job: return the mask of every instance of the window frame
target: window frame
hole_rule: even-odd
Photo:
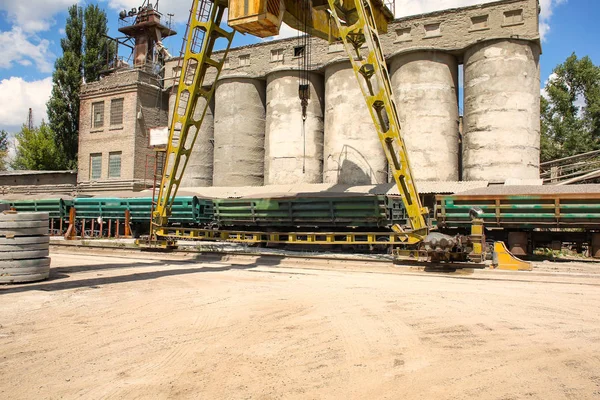
[[[111,179],[117,179],[122,177],[122,151],[117,151],[113,152],[109,152],[108,165],[108,178]],[[118,161],[119,163],[118,176],[113,176],[112,171],[112,165],[111,160],[112,162],[112,157],[117,155],[119,156]]]
[[[121,98],[117,98],[111,99],[110,115],[109,120],[110,126],[119,126],[123,125],[124,121],[124,97],[119,97]],[[119,122],[115,123],[113,123],[114,106],[116,102],[119,102],[120,100],[121,104],[120,113],[121,113]]]
[[[90,157],[89,166],[90,164],[89,171],[89,177],[90,181],[98,180],[102,179],[102,153],[91,153],[89,157]],[[98,172],[98,176],[94,176],[94,160],[98,160],[99,162],[98,169],[95,171]]]
[[[91,121],[92,129],[100,129],[104,127],[105,107],[104,100],[96,102],[92,103]],[[101,120],[97,125],[96,116],[97,114],[101,116]],[[102,107],[101,112],[97,112],[96,108],[101,105]]]
[[[250,54],[244,54],[246,55],[241,55],[238,57],[239,61],[239,66],[241,67],[250,65]]]
[[[272,49],[271,52],[271,62],[283,62],[284,60],[284,50],[283,48],[280,48],[276,49]]]

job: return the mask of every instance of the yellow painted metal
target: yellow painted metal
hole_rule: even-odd
[[[425,236],[429,229],[425,217],[428,213],[428,209],[422,206],[420,200],[410,167],[406,147],[401,135],[400,123],[393,97],[390,80],[380,43],[373,7],[371,0],[328,0],[333,20],[338,28],[339,34],[348,55],[364,96],[380,140],[406,208],[413,232]],[[362,49],[365,44],[367,49]]]
[[[310,3],[306,0],[229,0],[229,25],[233,27],[240,32],[247,33],[260,37],[273,36],[279,34],[280,25],[282,20],[289,26],[313,36],[328,40],[339,37],[337,26],[332,20],[327,0],[314,0]],[[373,8],[373,14],[379,33],[387,33],[388,22],[393,21],[393,14],[381,0],[372,0]]]
[[[387,23],[393,18],[381,0],[314,0],[312,4],[322,3],[312,8],[310,17],[306,18],[299,12],[304,12],[298,1],[285,0],[284,21],[294,27],[304,29],[315,36],[342,41],[356,75],[408,214],[412,231],[391,233],[389,237],[398,238],[398,243],[409,244],[419,243],[429,231],[425,216],[429,213],[421,204],[410,168],[406,147],[400,133],[400,123],[393,97],[389,76],[380,44],[378,33],[387,31]],[[213,241],[207,231],[197,230],[174,230],[167,225],[170,211],[208,105],[214,93],[215,85],[233,38],[234,31],[229,32],[219,26],[229,2],[225,0],[194,0],[192,8],[183,65],[170,133],[164,172],[152,221],[152,233],[154,237],[204,238]],[[226,38],[227,45],[220,60],[211,59],[216,38]],[[209,89],[203,89],[207,68],[216,68],[216,77]],[[314,244],[330,244],[334,235],[319,241],[315,233],[307,236]],[[204,109],[199,119],[194,119],[196,105],[199,98],[204,98]],[[294,234],[286,234],[287,239],[275,243],[297,243]],[[228,0],[239,10],[242,0]],[[370,243],[347,238],[344,243]],[[198,45],[198,34],[205,34],[200,47]],[[244,242],[249,239],[239,235],[235,239]],[[253,236],[252,240],[258,240],[259,236]],[[308,26],[302,25],[308,20]]]
[[[248,33],[262,38],[278,35],[283,18],[285,5],[283,0],[245,0],[243,1],[229,1],[229,9],[228,22],[230,26],[243,33]]]
[[[523,261],[519,259],[509,252],[504,242],[494,242],[493,267],[497,269],[503,270],[522,271],[530,271],[533,269],[531,263]]]
[[[479,263],[483,262],[485,260],[486,256],[485,238],[483,220],[479,218],[473,218],[471,222],[471,233],[469,237],[470,241],[472,245],[472,250],[468,256],[471,261]]]
[[[294,0],[285,0],[285,11],[283,20],[288,26],[301,31],[306,31],[307,34],[327,40],[332,41],[332,39],[340,37],[337,24],[333,20],[329,11],[329,5],[327,0],[312,0],[313,7],[310,10],[308,15],[304,18],[304,9],[301,5],[302,1]],[[377,27],[379,33],[387,33],[388,23],[394,19],[392,12],[386,8],[385,4],[380,0],[372,0],[373,8],[373,15],[376,21]],[[308,22],[308,26],[304,26],[305,19]]]
[[[169,138],[163,175],[157,200],[157,204],[151,221],[151,232],[154,237],[164,236],[164,230],[167,225],[173,203],[208,106],[213,96],[217,79],[222,68],[233,39],[235,31],[229,31],[220,26],[227,8],[227,1],[193,0],[189,25],[187,33],[184,58],[174,110],[173,120],[170,129]],[[218,39],[225,39],[226,46],[219,59],[213,59],[213,49]],[[217,73],[212,84],[207,89],[205,79],[207,72],[211,68]],[[195,109],[198,104],[204,109],[198,114]],[[199,115],[198,120],[193,116]]]
[[[163,237],[178,240],[222,241],[227,242],[250,243],[296,244],[335,245],[356,245],[360,244],[369,245],[407,245],[419,243],[422,238],[409,234],[398,234],[390,232],[269,232],[247,231],[233,231],[189,228],[169,227],[165,229]]]

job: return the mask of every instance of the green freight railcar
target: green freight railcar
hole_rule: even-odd
[[[152,197],[124,198],[104,198],[95,197],[91,198],[78,198],[74,200],[74,204],[77,219],[93,219],[101,217],[106,220],[125,220],[125,211],[129,209],[131,221],[135,223],[149,223],[151,217],[152,201]],[[172,223],[189,225],[202,224],[206,224],[212,222],[212,201],[192,196],[176,197],[172,209],[172,214],[169,220]]]
[[[355,196],[322,196],[305,194],[301,196],[275,198],[213,199],[215,223],[221,228],[247,228],[254,229],[260,227],[267,228],[271,230],[293,230],[298,228],[316,230],[344,230],[349,229],[372,230],[388,228],[394,224],[406,225],[408,220],[400,197],[379,195]]]
[[[436,196],[436,218],[438,226],[445,228],[465,228],[470,226],[471,218],[469,214],[470,210],[476,208],[481,210],[480,216],[487,228],[500,228],[518,230],[575,228],[584,229],[600,229],[600,194],[559,193],[544,195],[462,195]]]

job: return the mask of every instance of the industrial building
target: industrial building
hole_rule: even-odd
[[[486,4],[397,19],[381,37],[413,172],[418,181],[480,181],[533,180],[539,178],[540,125],[539,110],[539,58],[541,51],[537,0],[505,0]],[[218,82],[214,99],[205,118],[182,183],[186,187],[225,186],[253,186],[304,183],[352,184],[357,185],[385,183],[389,181],[387,163],[352,69],[341,44],[311,38],[310,97],[306,120],[303,124],[298,93],[298,60],[305,50],[295,37],[231,49]],[[166,125],[175,100],[180,64],[177,58],[168,61],[161,71],[145,66],[151,46],[135,46],[135,68],[118,69],[98,82],[84,85],[81,96],[80,150],[78,185],[96,190],[136,189],[145,185],[153,152],[149,146],[149,129]],[[146,40],[149,31],[130,29],[126,32],[139,39],[140,34]],[[459,68],[464,71],[464,90],[460,95]]]

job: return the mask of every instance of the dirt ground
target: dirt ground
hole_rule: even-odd
[[[254,261],[244,258],[209,262],[83,255],[53,254],[53,273],[48,282],[0,287],[0,398],[5,399],[379,399],[600,399],[600,276],[556,277],[524,273],[482,274],[479,278],[373,269],[357,272],[301,266],[264,257]]]

